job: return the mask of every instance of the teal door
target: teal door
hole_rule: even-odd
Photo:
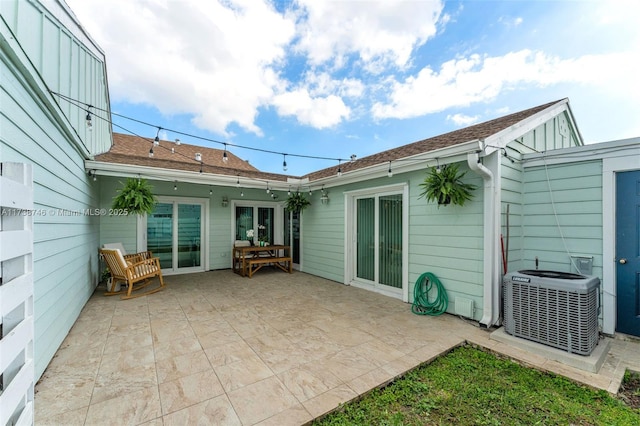
[[[617,302],[617,318],[616,331],[635,336],[640,336],[640,171],[618,173],[616,177],[616,185],[617,189],[616,198],[616,254],[617,268],[616,272],[617,280],[616,298]]]

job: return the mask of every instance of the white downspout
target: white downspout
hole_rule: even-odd
[[[498,319],[499,307],[499,292],[494,290],[494,283],[498,282],[495,253],[496,241],[495,235],[496,223],[495,214],[496,210],[495,183],[494,174],[486,167],[480,163],[479,152],[476,152],[467,154],[467,161],[471,170],[483,177],[484,185],[484,240],[483,261],[484,265],[483,282],[483,299],[484,303],[483,316],[480,323],[488,327],[496,323]]]

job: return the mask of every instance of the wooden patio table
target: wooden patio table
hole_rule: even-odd
[[[290,253],[290,246],[286,245],[271,245],[267,246],[255,246],[233,247],[232,252],[232,265],[233,271],[243,276],[249,276],[250,279],[254,273],[266,265],[271,264],[285,272],[292,273],[292,259]]]

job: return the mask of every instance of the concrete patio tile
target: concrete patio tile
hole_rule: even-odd
[[[242,426],[242,423],[230,402],[227,395],[222,395],[172,413],[163,417],[163,426],[204,425],[215,425]]]
[[[60,413],[57,412],[50,414],[46,411],[40,411],[38,405],[36,405],[34,425],[43,426],[58,426],[62,425],[69,426],[84,426],[88,410],[88,406],[73,410]]]
[[[36,386],[35,405],[36,424],[147,424],[153,426],[183,424],[293,425],[306,423],[375,388],[399,377],[422,363],[430,361],[466,341],[527,364],[615,393],[627,368],[640,370],[640,343],[629,339],[613,338],[607,359],[597,374],[579,370],[487,337],[489,331],[451,315],[434,317],[413,315],[410,305],[381,295],[297,272],[291,275],[265,269],[249,280],[227,271],[174,276],[165,290],[142,298],[122,301],[117,297],[103,297],[100,290],[89,300],[81,315]]]
[[[159,384],[169,381],[181,378],[196,373],[209,370],[212,368],[210,363],[204,351],[200,350],[168,359],[160,360],[156,363],[156,370]]]
[[[342,380],[322,366],[311,362],[278,374],[278,377],[291,393],[296,397],[298,401],[302,402],[315,397],[327,391],[343,384]]]
[[[203,349],[195,335],[188,335],[190,336],[185,338],[178,336],[175,339],[154,344],[154,349],[156,361],[159,361],[174,358],[181,355],[199,351]]]
[[[234,390],[254,383],[274,375],[271,369],[257,356],[253,355],[236,362],[214,367],[214,369],[224,389],[228,393]]]
[[[203,371],[171,381],[165,382],[159,385],[159,390],[163,414],[167,414],[216,397],[223,394],[224,390],[212,368],[207,371]]]
[[[157,418],[162,415],[158,390],[157,386],[155,386],[130,393],[122,393],[119,397],[106,400],[89,406],[86,422],[87,425],[114,425],[137,424],[143,423]]]
[[[264,420],[293,407],[297,405],[298,401],[276,377],[270,377],[265,379],[230,392],[228,394],[230,400],[243,424],[247,424],[251,425]]]
[[[293,407],[279,413],[256,424],[258,426],[296,426],[306,424],[312,420],[312,417],[302,404],[298,404]]]
[[[106,373],[99,373],[95,380],[95,384],[91,401],[92,405],[106,400],[119,397],[122,395],[146,389],[152,387],[157,387],[157,377],[155,364],[142,364],[125,370],[113,371]]]
[[[374,389],[387,384],[395,378],[395,375],[382,368],[378,368],[360,376],[355,378],[347,382],[346,384],[359,395],[364,394]]]
[[[356,398],[359,395],[347,385],[344,384],[330,390],[309,400],[302,402],[302,404],[312,416],[314,418],[324,415],[340,406],[340,405],[348,402]]]

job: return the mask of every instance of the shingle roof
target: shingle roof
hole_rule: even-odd
[[[224,151],[200,146],[161,141],[159,146],[154,146],[154,158],[149,158],[149,150],[153,144],[153,140],[130,135],[113,133],[113,145],[109,152],[96,156],[95,161],[189,171],[200,171],[207,173],[231,176],[240,175],[244,177],[266,180],[286,182],[289,176],[280,174],[262,172],[237,156],[227,151],[228,160],[226,164],[222,160]],[[352,162],[346,162],[340,165],[343,173],[389,162],[465,143],[470,141],[487,138],[564,100],[558,100],[461,129],[377,153]],[[336,175],[339,166],[335,165],[303,176],[311,181]],[[202,154],[202,164],[194,159],[196,153]]]
[[[202,173],[235,176],[239,174],[246,177],[278,181],[287,181],[286,175],[261,172],[246,161],[227,151],[228,162],[223,162],[223,150],[181,143],[180,145],[169,141],[161,141],[159,146],[153,145],[153,139],[143,138],[137,136],[113,133],[113,145],[109,152],[95,156],[95,161],[113,163],[198,172],[202,166]],[[202,157],[202,163],[195,160],[195,153],[200,153]],[[149,157],[149,150],[153,146],[154,158]]]
[[[498,118],[464,128],[378,153],[363,158],[353,162],[344,163],[340,165],[342,173],[388,162],[453,146],[478,139],[484,139],[509,127],[563,100],[559,100]],[[339,165],[326,168],[303,176],[311,181],[331,176],[336,175]]]

